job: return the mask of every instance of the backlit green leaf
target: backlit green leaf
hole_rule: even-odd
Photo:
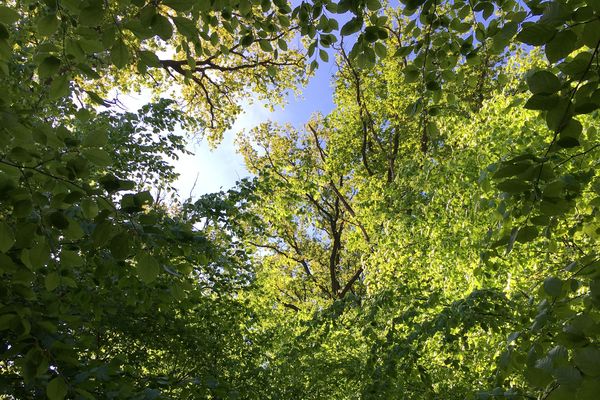
[[[100,149],[94,148],[90,148],[88,149],[82,149],[82,153],[85,157],[87,159],[91,162],[97,166],[102,167],[108,166],[112,164],[112,160],[109,154],[105,151]]]
[[[112,62],[118,69],[125,67],[129,63],[130,59],[130,54],[128,48],[122,40],[117,40],[117,41],[112,48],[110,53]]]

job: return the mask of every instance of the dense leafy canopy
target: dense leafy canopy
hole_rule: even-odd
[[[288,3],[284,0],[8,0],[0,5],[0,278],[0,398],[262,399],[461,399],[468,398],[595,399],[600,389],[600,258],[598,254],[600,194],[598,120],[600,104],[600,3],[596,0],[524,1],[408,0],[392,6],[377,0],[318,0]],[[187,138],[176,132],[204,135],[216,143],[251,97],[277,105],[331,55],[336,56],[335,109],[328,115],[315,115],[302,129],[266,123],[239,137],[239,146],[254,177],[228,191],[182,201],[173,190],[176,172],[168,161],[184,152]],[[140,91],[150,100],[136,112],[122,112],[118,93]]]

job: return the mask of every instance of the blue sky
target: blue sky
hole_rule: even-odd
[[[302,90],[302,94],[296,97],[292,94],[287,99],[288,103],[284,108],[277,107],[273,113],[261,104],[255,104],[247,107],[238,119],[231,130],[226,133],[224,139],[216,149],[210,149],[206,141],[192,142],[188,145],[188,149],[195,154],[181,157],[173,163],[180,176],[175,185],[182,199],[189,198],[190,192],[194,200],[201,195],[231,188],[239,179],[249,176],[249,172],[245,168],[242,157],[236,151],[234,141],[237,133],[244,129],[251,129],[263,122],[272,121],[283,123],[290,123],[299,128],[317,111],[327,115],[334,107],[332,100],[333,91],[332,86],[332,76],[337,72],[334,57],[330,57],[330,62],[321,64],[307,86]]]
[[[325,63],[319,60],[320,65],[306,87],[302,88],[300,95],[289,94],[285,107],[278,107],[272,112],[262,104],[247,105],[230,131],[226,132],[223,141],[212,150],[204,140],[191,139],[187,148],[193,155],[181,155],[178,160],[171,161],[180,177],[174,185],[179,194],[180,199],[184,200],[191,196],[193,200],[204,194],[228,189],[234,186],[237,181],[250,175],[244,165],[243,158],[236,152],[235,141],[236,135],[243,130],[249,130],[264,122],[271,121],[282,123],[289,123],[298,128],[302,128],[314,113],[319,112],[326,115],[334,109],[332,79],[337,70],[334,51],[329,49],[329,62]],[[123,104],[131,111],[137,110],[145,101],[147,96],[141,95],[126,95],[121,98]],[[350,17],[346,15],[336,15],[341,27]],[[346,47],[355,40],[354,35],[346,38]],[[299,4],[301,0],[291,0],[292,7]],[[397,4],[397,0],[391,0],[390,4]]]
[[[195,154],[188,156],[182,156],[179,160],[174,162],[175,167],[180,176],[175,185],[182,199],[186,199],[191,195],[195,199],[201,195],[231,188],[240,179],[250,175],[244,165],[243,159],[236,151],[234,142],[237,133],[245,129],[251,129],[263,122],[272,121],[282,123],[289,123],[298,128],[302,127],[316,111],[325,115],[334,109],[332,79],[337,70],[334,53],[330,50],[329,62],[324,64],[321,60],[319,67],[307,86],[302,89],[302,94],[297,97],[292,94],[288,96],[286,107],[278,107],[272,112],[260,104],[255,104],[247,107],[229,132],[227,132],[221,144],[215,149],[210,149],[205,141],[198,143],[190,143],[187,148]],[[336,15],[341,27],[349,19],[349,15]],[[297,6],[302,0],[291,0],[292,7]],[[352,43],[355,38],[351,37],[346,38],[346,46]],[[390,5],[398,5],[398,0],[389,0]]]

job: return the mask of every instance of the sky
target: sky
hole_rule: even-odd
[[[244,164],[242,156],[236,152],[235,139],[237,134],[243,130],[249,130],[267,121],[290,124],[301,129],[314,113],[319,112],[327,116],[333,109],[333,76],[337,70],[334,52],[329,49],[329,62],[325,63],[319,59],[319,67],[311,78],[307,86],[302,89],[300,94],[289,93],[285,107],[276,107],[273,112],[260,103],[244,106],[244,110],[230,130],[226,132],[222,141],[216,148],[211,149],[205,140],[190,140],[186,149],[194,154],[190,155],[180,155],[179,159],[171,161],[179,177],[174,185],[182,201],[191,197],[195,200],[202,195],[232,188],[238,180],[250,176]],[[148,99],[145,95],[127,95],[121,98],[122,102],[128,110],[135,111]],[[348,15],[337,16],[340,27],[349,19]],[[351,36],[346,38],[346,46],[356,40]],[[291,0],[292,7],[298,5],[302,0]],[[392,5],[398,0],[391,0]]]
[[[223,140],[215,149],[211,149],[205,140],[190,142],[187,147],[194,155],[182,155],[179,160],[172,162],[180,176],[174,185],[182,199],[190,198],[195,199],[204,194],[230,189],[239,179],[250,176],[244,165],[243,158],[236,152],[234,140],[237,134],[242,130],[249,130],[264,122],[271,121],[282,123],[289,123],[298,128],[308,121],[313,113],[318,112],[327,114],[334,108],[333,97],[332,78],[336,71],[334,57],[330,57],[331,62],[327,63],[320,62],[320,66],[300,95],[296,96],[292,93],[287,97],[287,104],[283,108],[278,107],[272,112],[263,105],[258,103],[246,107],[233,126],[225,135]]]
[[[243,157],[236,152],[235,143],[235,137],[242,130],[249,130],[264,122],[270,121],[290,124],[297,128],[302,128],[314,113],[319,112],[326,115],[334,109],[332,79],[337,70],[334,54],[329,50],[329,62],[325,63],[319,60],[319,67],[307,86],[303,88],[300,95],[290,94],[287,99],[287,103],[284,108],[278,107],[272,112],[260,104],[246,106],[234,125],[225,135],[223,140],[215,149],[211,149],[205,141],[198,143],[189,143],[188,148],[194,155],[183,155],[173,164],[180,175],[174,186],[182,199],[190,198],[195,199],[204,194],[226,190],[233,187],[237,181],[251,175],[244,166]],[[336,15],[341,27],[349,19],[348,15]],[[292,7],[299,5],[302,0],[291,0]],[[346,45],[351,44],[355,38],[351,37],[346,38]],[[398,4],[397,0],[391,0],[390,4]]]

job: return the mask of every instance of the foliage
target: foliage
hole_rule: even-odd
[[[595,398],[600,385],[600,281],[597,243],[600,179],[597,174],[599,86],[600,10],[597,0],[518,1],[408,0],[393,8],[376,0],[304,1],[292,7],[284,0],[85,0],[11,0],[0,5],[0,307],[0,395],[9,398],[155,398],[334,399]],[[166,160],[186,151],[181,129],[218,141],[251,96],[277,104],[332,53],[336,51],[335,110],[328,115],[316,115],[302,129],[266,124],[240,138],[240,148],[254,177],[231,190],[180,203],[172,189],[176,173]],[[119,91],[138,91],[153,98],[137,112],[118,112]],[[300,36],[307,51],[290,45]]]

